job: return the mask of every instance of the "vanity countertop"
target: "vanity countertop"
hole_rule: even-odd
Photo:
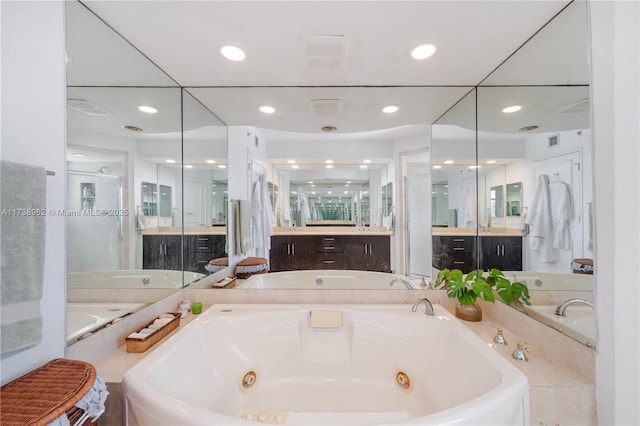
[[[312,235],[376,235],[389,236],[393,235],[393,231],[389,231],[384,227],[351,227],[329,226],[313,226],[309,227],[273,227],[273,235],[278,236]]]
[[[476,236],[476,228],[460,228],[438,227],[432,227],[432,236]],[[478,230],[478,236],[522,236],[521,232],[517,229],[509,228],[491,228],[488,230]]]
[[[139,232],[142,235],[209,235],[226,235],[226,226],[215,226],[209,227],[203,226],[201,227],[188,227],[184,228],[184,233],[182,227],[164,227],[154,228]]]

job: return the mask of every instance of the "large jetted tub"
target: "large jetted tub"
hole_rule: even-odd
[[[237,286],[237,288],[254,289],[407,289],[406,285],[399,281],[395,282],[390,287],[390,282],[396,278],[401,278],[406,281],[410,281],[408,277],[404,277],[389,273],[353,270],[299,270],[297,271],[277,272],[266,274],[256,274]],[[420,288],[417,284],[411,282],[413,288]]]
[[[434,306],[435,315],[426,315],[422,305],[413,313],[410,305],[216,305],[206,311],[126,372],[123,380],[128,425],[247,425],[256,423],[298,425],[371,425],[375,424],[414,425],[525,425],[529,423],[529,399],[528,382],[525,375],[438,304]]]
[[[67,284],[68,288],[123,288],[130,289],[145,288],[166,289],[177,288],[175,289],[183,288],[183,281],[185,286],[206,276],[206,275],[198,273],[186,271],[156,270],[145,269],[143,270],[130,270],[87,272],[79,272],[67,274]]]

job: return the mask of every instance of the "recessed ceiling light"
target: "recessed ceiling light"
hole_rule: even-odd
[[[207,160],[205,161],[209,164],[216,164],[216,160]]]
[[[423,44],[416,47],[411,51],[411,55],[413,59],[419,60],[423,60],[428,58],[434,54],[436,50],[436,46],[432,44]]]
[[[333,161],[334,160],[329,159],[325,160],[325,163],[328,164],[332,164],[335,162]]]
[[[501,111],[504,113],[513,113],[521,110],[522,108],[522,106],[518,105],[514,105],[512,106],[506,107]]]
[[[486,164],[495,164],[496,162],[496,160],[488,160],[487,159]]]
[[[142,105],[137,108],[142,112],[148,113],[150,114],[154,114],[158,112],[159,111],[155,108],[150,106],[144,105]]]
[[[170,164],[176,163],[176,160],[170,159],[166,159],[166,161],[165,159],[166,163],[172,163]]]
[[[296,162],[297,161],[292,159],[287,161],[289,164],[295,164]]]
[[[360,165],[360,168],[365,169],[369,167],[365,164],[361,164],[363,165]]]
[[[332,191],[331,191],[326,192],[330,195],[331,193],[332,195]]]
[[[308,181],[308,184],[312,184],[315,182],[311,181]]]
[[[447,160],[443,162],[445,163],[443,164],[454,164],[454,160]]]
[[[467,167],[470,169],[477,169],[481,168],[481,165],[472,165]]]
[[[218,168],[225,169],[227,166],[223,164],[219,164],[218,167]]]
[[[389,105],[384,107],[383,106],[382,110],[384,113],[391,114],[397,112],[399,109],[400,108],[396,105]]]
[[[343,185],[346,187],[347,187],[351,186],[348,184]]]
[[[364,162],[362,163],[367,164],[369,164],[373,161],[366,159],[362,161]]]
[[[348,184],[349,184],[353,183],[350,181],[345,182]]]
[[[295,164],[294,163],[291,167],[294,169],[298,169],[299,167],[299,165]]]
[[[273,114],[276,110],[273,106],[267,105],[262,105],[264,106],[260,106],[259,109],[260,111],[266,114]]]
[[[334,167],[332,164],[327,164],[326,167],[328,169],[330,169]]]
[[[310,184],[311,187],[315,187],[316,185],[312,183],[313,184]]]
[[[189,169],[193,168],[193,165],[184,165],[185,168],[189,168]]]
[[[435,165],[434,164],[433,169],[439,169],[443,167],[440,165]]]
[[[74,153],[73,156],[78,157],[87,157],[87,155],[82,153]]]
[[[230,45],[226,45],[220,48],[220,52],[224,57],[232,61],[241,61],[245,59],[246,55],[244,51],[240,48],[236,46]]]

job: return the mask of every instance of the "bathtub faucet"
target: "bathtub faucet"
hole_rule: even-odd
[[[555,310],[555,314],[561,316],[566,316],[566,310],[569,305],[574,304],[582,304],[587,305],[593,308],[594,308],[594,305],[590,302],[586,300],[577,298],[573,298],[575,299],[570,299],[566,300],[559,305]]]
[[[414,289],[414,288],[411,282],[405,279],[400,277],[395,277],[389,284],[389,286],[394,286],[392,285],[396,282],[400,282],[404,284],[407,289]]]
[[[430,301],[425,297],[417,299],[412,308],[412,312],[416,312],[418,307],[421,303],[425,303],[425,315],[434,315],[434,312],[433,307]]]

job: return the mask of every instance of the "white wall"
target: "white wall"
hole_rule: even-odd
[[[65,138],[66,108],[65,104],[64,21],[64,9],[62,1],[22,2],[0,1],[2,55],[1,82],[2,97],[1,120],[1,145],[0,156],[6,160],[42,166],[57,174],[47,178],[47,209],[65,209]],[[45,266],[41,312],[43,319],[43,340],[36,347],[1,360],[1,380],[3,384],[55,358],[64,356],[66,340],[65,333],[66,292],[65,279],[65,226],[64,217],[48,216],[46,222]]]
[[[636,277],[640,253],[640,176],[638,165],[640,161],[640,78],[640,1],[591,1],[588,5],[591,25],[592,105],[594,148],[594,176],[596,231],[596,298],[598,329],[597,385],[598,425],[639,425],[640,421],[640,288]]]

